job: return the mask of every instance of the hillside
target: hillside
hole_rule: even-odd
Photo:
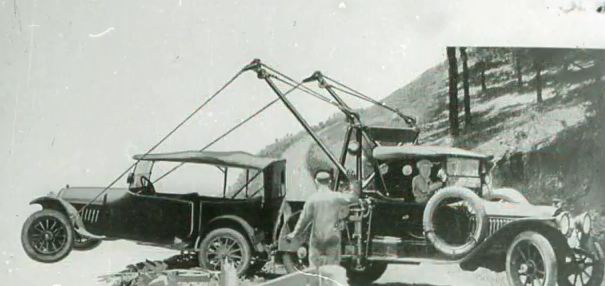
[[[605,194],[601,191],[605,183],[602,172],[605,168],[605,150],[602,144],[605,134],[603,120],[605,116],[602,52],[587,50],[539,49],[523,49],[526,56],[521,66],[515,66],[511,49],[485,49],[475,48],[469,50],[470,89],[472,126],[464,126],[462,104],[463,97],[462,84],[459,85],[459,93],[461,134],[454,139],[449,135],[447,86],[448,78],[446,62],[429,69],[408,85],[397,90],[382,101],[418,118],[421,130],[420,143],[425,144],[456,146],[494,155],[498,163],[494,172],[494,181],[496,185],[515,187],[525,193],[533,203],[550,203],[553,198],[564,199],[575,211],[589,210],[600,220],[598,213],[605,213]],[[379,108],[373,107],[361,111],[362,117],[367,125],[401,126],[405,124]],[[345,126],[341,123],[321,130],[321,134],[335,154],[339,152]],[[530,56],[545,58],[542,74],[542,102],[538,103],[536,97],[536,78]],[[307,160],[309,171],[329,165],[327,159],[315,145],[309,151]],[[478,71],[480,62],[485,60],[485,53],[489,53],[489,64],[485,65],[484,75],[486,89],[482,88]],[[523,85],[517,83],[517,67],[521,72]]]
[[[535,203],[550,203],[553,198],[565,199],[577,210],[590,209],[595,215],[605,211],[605,194],[599,191],[605,184],[605,179],[600,173],[605,167],[605,150],[600,144],[605,138],[603,95],[602,67],[598,64],[602,57],[596,51],[549,49],[544,52],[548,59],[541,75],[543,83],[542,96],[544,102],[536,103],[535,77],[529,56],[525,58],[526,63],[521,67],[523,84],[519,87],[511,49],[469,49],[470,87],[472,126],[464,127],[462,104],[463,96],[462,85],[459,86],[460,117],[462,132],[456,139],[449,135],[447,100],[447,61],[427,70],[410,83],[383,99],[385,103],[417,118],[421,129],[420,144],[427,144],[456,146],[494,155],[498,162],[494,172],[495,185],[515,187],[522,191]],[[262,155],[282,157],[296,153],[296,158],[288,158],[289,167],[298,183],[303,170],[293,168],[303,162],[307,170],[307,177],[319,168],[332,167],[327,158],[305,133],[301,132],[278,140],[261,151]],[[341,116],[334,115],[314,128],[334,154],[339,154],[346,126]],[[363,120],[367,125],[395,126],[406,126],[402,120],[381,108],[373,106],[359,111]],[[488,52],[490,61],[484,72],[486,90],[482,89],[478,71],[480,62]],[[287,152],[294,147],[305,149],[295,152]],[[304,199],[307,195],[298,193],[296,199]],[[526,49],[525,54],[537,53]],[[307,158],[297,158],[305,153]]]

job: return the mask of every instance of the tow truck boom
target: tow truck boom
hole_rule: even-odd
[[[339,172],[339,176],[342,175],[347,176],[346,168],[341,164],[335,156],[320,139],[317,133],[313,130],[309,124],[302,116],[291,102],[275,84],[272,79],[272,75],[267,72],[259,59],[255,59],[249,65],[244,68],[244,71],[251,70],[256,72],[258,78],[264,80],[276,94],[282,102],[295,117],[307,132],[319,146],[337,168]]]

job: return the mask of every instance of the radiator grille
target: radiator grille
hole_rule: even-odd
[[[515,218],[505,217],[490,217],[489,220],[489,227],[488,236],[491,236],[505,225],[515,220],[513,219]]]
[[[83,221],[93,223],[97,222],[99,217],[100,212],[98,209],[86,208],[83,213],[82,216]]]

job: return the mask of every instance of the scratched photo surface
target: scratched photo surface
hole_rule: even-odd
[[[495,157],[499,163],[492,183],[517,189],[533,204],[551,205],[553,199],[567,200],[576,214],[586,210],[593,220],[593,232],[600,242],[605,226],[604,172],[605,168],[603,78],[605,39],[603,1],[476,1],[342,1],[189,1],[75,1],[9,0],[0,3],[0,285],[108,285],[98,277],[119,273],[129,265],[147,261],[160,261],[180,253],[176,250],[138,244],[131,240],[105,241],[91,251],[74,251],[57,263],[41,263],[28,258],[21,244],[21,228],[30,215],[41,208],[29,202],[70,185],[106,187],[134,162],[132,156],[145,153],[255,58],[299,82],[317,70],[418,120],[418,143],[458,147]],[[275,93],[251,71],[241,75],[155,149],[154,153],[199,150],[257,111],[264,111],[213,145],[211,151],[240,151],[286,159],[287,201],[301,202],[317,190],[311,175],[323,166],[331,166],[329,159],[282,102],[263,108],[277,98]],[[481,268],[474,272],[461,271],[457,264],[436,264],[414,265],[390,264],[373,285],[507,285],[506,275]],[[340,154],[346,126],[343,114],[335,106],[298,91],[288,97],[331,152]],[[247,174],[235,171],[224,181],[223,173],[210,165],[200,171],[184,169],[175,179],[158,182],[155,188],[178,188],[184,192],[216,197],[236,191]],[[407,126],[407,122],[364,99],[345,97],[351,108],[359,112],[365,123],[398,127]],[[456,63],[458,108],[450,108],[452,54]],[[271,280],[275,274],[246,280],[251,286]],[[463,61],[469,72],[468,89],[464,85]],[[113,187],[128,188],[125,175]],[[383,172],[406,173],[399,165]],[[161,166],[158,174],[170,170],[174,165]],[[283,275],[283,266],[270,266]],[[314,90],[324,92],[314,83],[309,84]],[[278,82],[281,91],[289,87]],[[149,225],[153,230],[164,226]]]

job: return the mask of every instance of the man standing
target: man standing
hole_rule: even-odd
[[[336,264],[340,264],[341,242],[341,229],[339,226],[339,221],[345,218],[350,204],[357,202],[360,190],[358,185],[352,182],[348,192],[333,192],[330,188],[332,181],[331,173],[327,171],[322,170],[315,173],[315,183],[317,188],[317,192],[311,195],[304,205],[301,215],[293,231],[285,237],[290,240],[299,235],[311,224],[311,233],[309,241],[309,261],[311,267],[319,267],[323,265]]]

